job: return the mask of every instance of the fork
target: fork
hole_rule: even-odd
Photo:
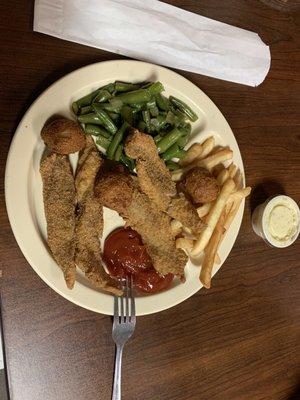
[[[116,345],[115,367],[112,400],[121,400],[121,371],[123,347],[132,335],[134,331],[136,323],[135,310],[135,301],[133,292],[132,277],[126,277],[125,289],[125,293],[122,297],[114,296],[114,317],[113,322],[112,337]]]

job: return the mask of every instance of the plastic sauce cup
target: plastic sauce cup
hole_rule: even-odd
[[[282,248],[289,246],[297,239],[300,229],[300,213],[298,205],[293,199],[288,196],[283,195],[279,195],[268,199],[263,203],[256,207],[252,216],[252,225],[254,232],[272,246]]]

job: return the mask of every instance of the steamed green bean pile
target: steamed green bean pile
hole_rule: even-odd
[[[191,122],[195,122],[198,118],[197,114],[184,102],[172,96],[166,97],[161,93],[165,90],[161,82],[154,82],[132,83],[118,81],[108,84],[98,89],[74,102],[72,107],[78,121],[82,126],[86,134],[96,136],[96,143],[108,159],[114,160],[122,163],[132,171],[136,168],[133,160],[124,154],[124,143],[131,126],[152,136],[158,148],[158,152],[170,170],[178,169],[177,161],[183,157],[185,153],[184,149],[189,139],[191,132]]]

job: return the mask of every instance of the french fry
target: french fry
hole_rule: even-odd
[[[191,252],[193,248],[193,240],[189,238],[183,237],[185,238],[180,238],[176,239],[176,248],[179,248],[183,250],[189,255]]]
[[[222,213],[226,203],[230,195],[235,188],[235,184],[233,180],[228,178],[221,189],[218,197],[211,208],[207,216],[206,221],[206,226],[201,233],[199,237],[195,243],[192,252],[192,256],[196,256],[200,254],[200,252],[204,250],[210,239]]]
[[[217,252],[215,255],[214,263],[217,264],[221,264],[221,260],[219,255]]]
[[[235,202],[241,200],[246,197],[251,193],[251,187],[245,187],[247,188],[240,189],[232,193],[231,194],[228,199],[228,202]]]
[[[223,185],[228,178],[229,178],[229,174],[228,170],[224,168],[218,175],[217,177],[217,181],[220,187],[223,186]]]
[[[241,198],[236,201],[233,202],[230,208],[228,213],[226,213],[225,221],[224,222],[224,227],[227,232],[229,228],[239,208],[242,201],[242,198]]]
[[[201,206],[200,205],[197,209],[197,212],[199,217],[202,218],[207,215],[210,209],[211,209],[212,203],[210,202],[208,203],[206,203]]]
[[[209,170],[211,170],[217,165],[225,161],[232,159],[233,154],[232,150],[228,149],[223,149],[203,159],[199,160],[196,159],[192,164],[196,164],[193,166],[203,167]]]
[[[211,276],[214,263],[218,247],[224,232],[225,231],[223,225],[225,216],[225,212],[223,211],[216,225],[212,235],[204,251],[204,257],[201,268],[200,277],[201,282],[206,289],[210,288],[211,280]]]
[[[234,177],[234,179],[237,189],[239,189],[243,187],[243,177],[241,171],[238,169]]]
[[[194,143],[187,151],[185,155],[179,162],[179,163],[181,166],[185,166],[191,163],[198,157],[202,154],[203,150],[203,148],[201,144],[199,143]]]
[[[232,165],[231,163],[227,169],[230,177],[230,178],[234,179],[235,176],[237,171],[237,166],[232,163]]]
[[[197,158],[197,160],[199,159],[203,159],[209,155],[209,154],[213,149],[215,145],[215,140],[213,136],[211,136],[202,143],[202,151]]]
[[[179,221],[175,219],[174,218],[171,222],[171,226],[172,234],[173,232],[174,236],[176,236],[181,233],[182,229],[182,223]]]
[[[172,181],[176,182],[180,180],[182,178],[184,171],[183,169],[177,169],[179,170],[172,171],[171,175]]]

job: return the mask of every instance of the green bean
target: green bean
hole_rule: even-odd
[[[108,149],[111,143],[111,141],[103,136],[101,135],[99,135],[96,140],[96,144],[100,146],[106,150]]]
[[[96,125],[90,124],[86,124],[84,129],[86,134],[90,135],[97,136],[101,135],[107,138],[111,138],[111,134],[102,128]]]
[[[121,100],[116,98],[117,97],[114,97],[109,100],[110,107],[111,106],[115,111],[116,112],[120,112],[123,106],[123,102]]]
[[[167,169],[168,168],[170,171],[174,171],[180,169],[180,166],[175,162],[170,160],[166,162]]]
[[[110,92],[106,90],[99,90],[98,94],[96,96],[93,100],[93,102],[97,102],[102,103],[108,101],[112,96]]]
[[[77,118],[77,120],[81,123],[88,124],[103,125],[102,122],[98,116],[94,113],[88,113],[90,114],[80,115]]]
[[[119,121],[119,114],[117,113],[111,112],[107,112],[107,113],[112,120],[113,121],[116,123]]]
[[[133,125],[133,109],[130,107],[126,105],[122,107],[121,111],[121,115],[126,122],[128,122],[128,124]]]
[[[114,157],[114,155],[118,146],[121,142],[126,131],[129,126],[129,124],[125,121],[122,125],[120,129],[117,131],[112,140],[112,141],[107,150],[107,158],[108,158],[112,160]]]
[[[73,101],[72,105],[72,109],[75,115],[79,114],[80,108],[75,101],[74,103]]]
[[[128,92],[122,93],[116,96],[116,98],[121,100],[125,103],[131,105],[131,104],[135,104],[146,103],[151,100],[152,96],[164,90],[164,89],[163,85],[159,82],[155,82],[145,89],[139,89]]]
[[[158,116],[159,112],[158,108],[157,108],[155,100],[152,99],[152,100],[147,103],[146,102],[146,107],[149,112],[150,112],[151,116],[155,117]]]
[[[120,159],[121,162],[132,172],[134,172],[135,167],[135,163],[134,160],[127,156],[122,153]]]
[[[122,93],[116,96],[116,98],[120,100],[124,103],[129,105],[134,104],[138,104],[145,103],[151,99],[151,95],[149,94],[148,89],[140,89],[129,92]]]
[[[109,132],[113,134],[117,132],[117,127],[107,113],[103,110],[99,104],[94,103],[93,106],[93,108],[103,125],[106,129]]]
[[[105,85],[100,88],[100,90],[106,90],[110,93],[111,93],[112,95],[115,90],[115,83],[110,83],[106,85]]]
[[[127,82],[117,81],[115,83],[115,91],[118,92],[126,92],[135,90],[140,88],[141,85],[139,84],[135,84]]]
[[[167,151],[162,154],[162,158],[166,161],[170,160],[174,158],[178,158],[180,159],[184,156],[186,152],[185,151],[180,149],[177,143],[176,143],[170,147]]]
[[[167,114],[166,118],[166,122],[170,124],[170,125],[177,126],[185,122],[185,117],[182,113],[181,115],[177,113],[175,115],[175,109],[174,112],[170,110]]]
[[[190,123],[184,123],[186,124],[179,125],[178,128],[179,129],[184,132],[184,134],[188,135],[188,137],[191,133],[192,128]]]
[[[133,104],[135,103],[129,105],[134,109],[135,112],[141,111],[143,107],[143,104]]]
[[[120,161],[121,156],[123,149],[123,145],[121,144],[119,144],[115,153],[114,158],[115,161]]]
[[[183,149],[186,145],[188,143],[189,137],[189,136],[185,134],[183,135],[178,139],[177,143],[179,147]]]
[[[80,108],[77,113],[80,115],[88,114],[89,113],[93,112],[93,110],[91,106],[85,106],[81,108]]]
[[[164,96],[160,93],[155,96],[156,102],[159,108],[164,111],[168,111],[169,109],[169,100]]]
[[[96,90],[77,100],[78,101],[73,102],[73,105],[72,105],[74,113],[77,114],[78,110],[83,107],[91,104],[93,100],[97,95],[99,91],[99,89]],[[76,111],[77,108],[77,113]]]
[[[145,132],[147,128],[147,127],[144,121],[140,120],[138,123],[137,127],[141,132]]]
[[[149,133],[150,129],[150,115],[149,111],[145,110],[146,111],[142,111],[142,113],[143,119],[146,125],[147,130]]]
[[[157,95],[163,91],[164,91],[164,87],[161,82],[156,82],[152,84],[146,89],[151,96]]]
[[[163,153],[170,147],[177,142],[178,139],[182,136],[182,132],[175,128],[174,129],[166,134],[157,144],[159,154]]]
[[[198,118],[197,114],[184,102],[177,98],[173,96],[170,96],[169,98],[170,102],[184,114],[193,122],[195,122]]]
[[[163,115],[159,114],[156,118],[152,118],[150,122],[154,126],[156,130],[160,131],[162,129],[166,122],[166,117]]]
[[[155,136],[154,139],[154,140],[156,144],[161,140],[163,136],[162,136],[159,134]]]
[[[157,106],[153,107],[149,108],[149,109],[151,116],[156,117],[159,115],[159,110]]]

